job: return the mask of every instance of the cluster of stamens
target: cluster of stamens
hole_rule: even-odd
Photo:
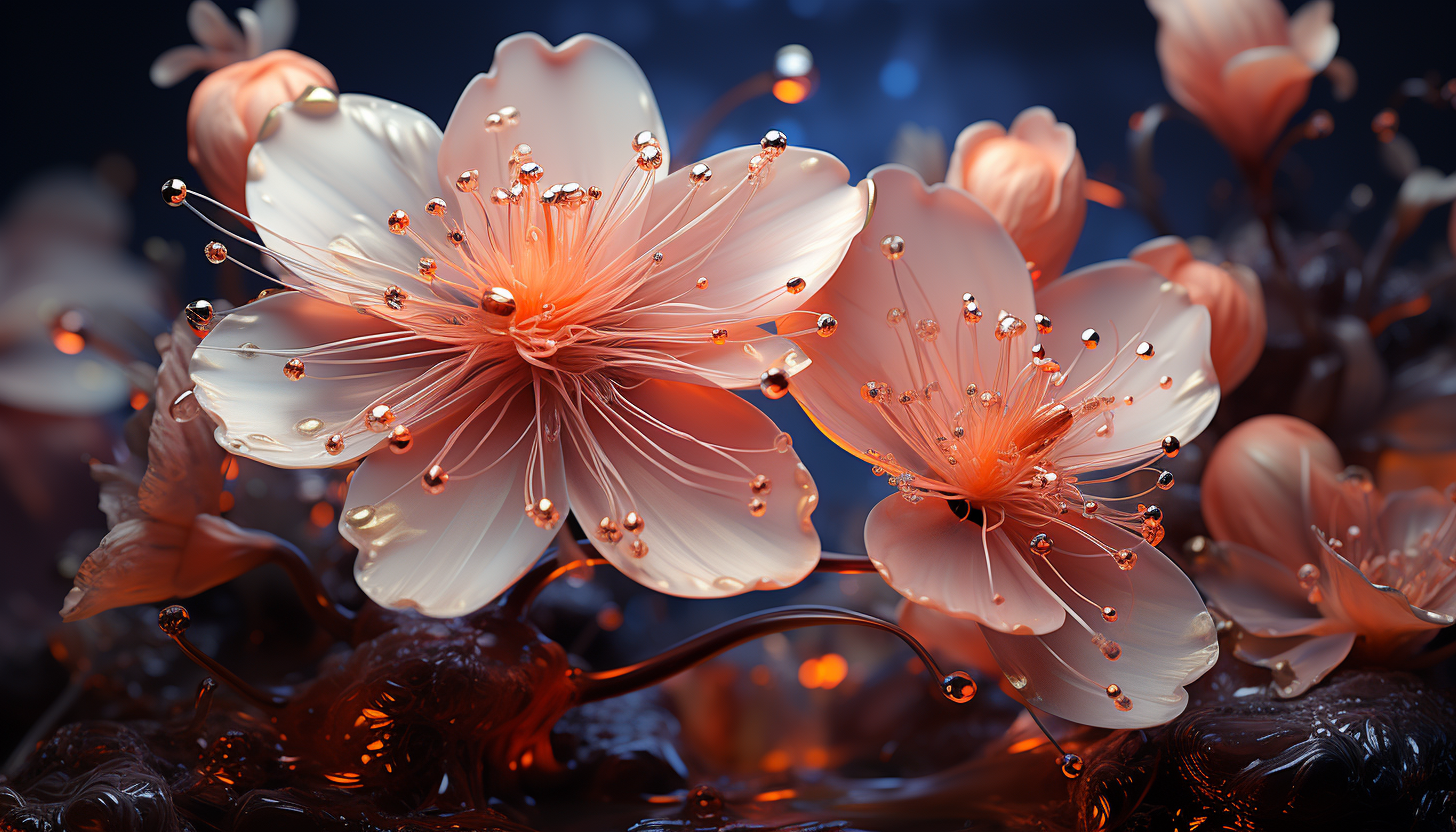
[[[772,162],[788,148],[783,132],[769,131],[737,181],[702,198],[731,218],[701,245],[681,246],[670,263],[664,250],[694,225],[694,201],[715,175],[703,162],[688,168],[686,194],[654,225],[627,242],[620,233],[630,218],[641,215],[667,153],[648,130],[631,137],[632,156],[611,189],[574,182],[542,185],[546,172],[525,142],[503,147],[503,136],[522,122],[519,109],[507,106],[486,117],[484,127],[495,142],[505,184],[481,192],[490,171],[466,170],[455,179],[456,208],[438,196],[422,206],[433,230],[399,207],[382,219],[389,232],[417,243],[422,252],[412,273],[344,251],[323,251],[315,258],[266,248],[204,221],[283,264],[304,282],[290,286],[394,322],[400,329],[296,350],[264,351],[253,345],[203,345],[244,356],[277,356],[284,382],[327,381],[347,367],[382,376],[412,370],[347,424],[324,425],[320,419],[303,419],[294,429],[303,436],[319,435],[325,453],[340,456],[351,442],[386,431],[391,451],[406,454],[413,445],[411,428],[454,411],[466,414],[445,445],[421,465],[420,484],[427,493],[440,494],[452,480],[484,475],[499,459],[467,473],[458,472],[482,450],[483,438],[459,460],[453,452],[467,425],[478,419],[492,419],[521,395],[536,396],[536,417],[511,447],[527,442],[535,468],[544,466],[543,443],[557,441],[562,419],[572,424],[577,449],[600,458],[602,452],[586,423],[590,415],[611,419],[659,468],[667,455],[614,408],[640,416],[618,393],[645,377],[688,371],[711,380],[724,371],[689,364],[669,350],[710,343],[755,354],[756,334],[730,342],[729,329],[637,325],[633,319],[648,312],[661,320],[677,313],[689,321],[702,309],[689,295],[707,288],[708,278],[695,275],[727,235],[748,201],[771,180]],[[753,517],[766,513],[769,481],[722,448],[707,445],[741,470],[735,474],[695,471],[695,487],[718,491],[748,481],[745,507]],[[614,507],[593,533],[611,544],[642,532],[645,522],[635,509],[618,505],[618,487],[598,464],[595,474]],[[538,527],[553,528],[561,512],[546,495],[543,470],[525,478],[525,513]],[[777,399],[789,391],[791,365],[769,367],[759,380],[764,395]],[[801,311],[809,320],[804,330],[779,335],[832,334],[838,325],[832,316]],[[223,243],[213,242],[204,252],[212,263],[232,262],[279,283],[229,256]],[[168,205],[189,205],[185,185],[173,179],[162,190]],[[221,318],[199,308],[193,328],[203,336]],[[795,276],[780,290],[793,295],[805,291],[806,279]],[[632,555],[646,556],[649,546],[639,538],[631,543]],[[764,306],[779,293],[769,292],[747,307]],[[543,393],[562,405],[542,404]],[[225,212],[227,206],[195,194]],[[787,451],[785,442],[763,451]]]
[[[1031,325],[1003,310],[991,324],[972,293],[961,296],[961,317],[973,345],[970,366],[980,368],[978,326],[991,325],[998,345],[997,368],[990,378],[961,383],[960,338],[946,339],[940,322],[930,318],[911,319],[900,273],[915,281],[904,237],[891,234],[880,240],[880,251],[889,263],[900,302],[886,312],[886,324],[895,330],[909,360],[914,385],[898,391],[882,380],[866,380],[860,390],[863,401],[877,410],[898,437],[915,452],[916,460],[896,460],[895,455],[867,448],[860,454],[911,504],[930,498],[944,500],[961,520],[973,515],[988,535],[1010,519],[1029,526],[1060,529],[1094,545],[1124,571],[1135,568],[1136,550],[1112,547],[1062,518],[1074,510],[1132,531],[1154,546],[1164,538],[1163,513],[1158,506],[1138,503],[1135,511],[1117,508],[1117,504],[1173,487],[1173,473],[1152,467],[1158,460],[1178,454],[1179,440],[1171,435],[1151,445],[1111,454],[1095,452],[1095,440],[1113,435],[1115,410],[1172,387],[1172,378],[1163,375],[1152,389],[1120,398],[1103,393],[1139,361],[1153,359],[1154,346],[1146,340],[1113,347],[1114,357],[1089,378],[1068,389],[1068,381],[1082,356],[1102,345],[1102,334],[1090,327],[1081,333],[1082,350],[1065,368],[1038,343],[1031,345],[1028,360],[1017,357],[1029,333],[1050,334],[1054,324],[1046,314],[1036,314]],[[1054,566],[1055,555],[1061,551],[1050,533],[1036,533],[1028,543],[1028,555],[1044,564],[1072,593],[1095,609],[1107,623],[1118,620],[1117,610],[1088,598],[1069,583]],[[1144,491],[1126,496],[1099,496],[1086,489],[1152,473],[1153,481]],[[1122,647],[1096,631],[1062,601],[1070,616],[1089,632],[1102,655],[1115,662]],[[1110,700],[1123,711],[1133,704],[1116,684],[1105,685]],[[940,343],[955,340],[954,353],[941,352]],[[1005,603],[991,580],[992,603]],[[1089,450],[1075,455],[1063,452],[1073,446]]]

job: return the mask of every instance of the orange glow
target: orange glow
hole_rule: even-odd
[[[326,526],[334,519],[334,509],[332,505],[325,501],[319,501],[311,508],[309,516],[311,524],[321,528]]]
[[[821,657],[806,660],[799,666],[798,677],[801,684],[807,688],[831,689],[837,686],[846,678],[848,670],[847,662],[840,654],[828,653]]]
[[[1009,746],[1008,753],[1014,754],[1021,753],[1035,749],[1045,744],[1045,740],[1040,737],[1034,737],[1019,741]]]
[[[787,770],[792,762],[789,753],[781,749],[775,749],[765,754],[759,764],[760,769],[769,773],[777,773]]]
[[[1123,207],[1124,197],[1121,191],[1114,186],[1095,180],[1089,179],[1085,181],[1084,192],[1087,199],[1114,209]]]
[[[130,405],[133,410],[139,410],[145,407],[151,399],[146,393],[138,390],[133,392],[130,398]]]
[[[795,78],[784,78],[775,82],[772,89],[773,95],[779,100],[785,103],[794,104],[801,102],[808,96],[809,86],[805,81]]]
[[[816,769],[821,769],[827,766],[829,759],[829,755],[826,749],[818,747],[808,749],[804,754],[803,761],[808,767]]]
[[[60,329],[56,329],[52,334],[53,343],[58,350],[64,354],[73,355],[81,352],[85,345],[85,339],[81,334]]]
[[[756,795],[752,799],[756,801],[761,801],[765,802],[791,799],[797,796],[797,791],[790,788],[764,792]]]
[[[614,604],[611,604],[602,608],[597,614],[596,619],[598,626],[605,631],[614,631],[622,625],[624,619],[623,614],[620,608]]]
[[[1424,293],[1412,299],[1386,308],[1372,318],[1368,323],[1368,327],[1372,335],[1378,335],[1392,324],[1400,320],[1422,314],[1431,307],[1431,299],[1429,295]]]
[[[750,671],[749,678],[755,684],[761,686],[766,686],[771,682],[772,678],[771,672],[767,666],[761,664],[756,666]]]
[[[232,509],[235,503],[235,498],[233,494],[225,491],[221,495],[219,503],[219,512],[226,512]]]
[[[236,456],[229,456],[223,470],[225,479],[230,481],[236,479],[239,475],[239,467]]]

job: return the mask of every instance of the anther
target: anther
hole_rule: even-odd
[[[519,182],[539,182],[544,175],[544,169],[540,164],[533,161],[529,161],[521,164],[518,170],[517,177]]]
[[[195,334],[204,338],[214,323],[215,313],[213,305],[204,298],[188,303],[185,309],[185,316],[189,326]]]
[[[1181,447],[1180,441],[1174,436],[1170,435],[1164,437],[1161,443],[1162,452],[1169,458],[1176,457]]]
[[[508,289],[500,286],[486,287],[481,297],[480,304],[481,310],[489,314],[501,317],[509,317],[515,313],[517,306],[514,296]]]
[[[651,145],[642,148],[638,153],[636,163],[639,169],[646,171],[655,171],[661,167],[664,159],[661,149],[655,145]]]
[[[211,263],[216,265],[226,261],[228,254],[226,246],[222,242],[212,241],[207,244],[204,248],[204,254],[206,259]]]
[[[646,557],[649,552],[649,547],[647,543],[639,539],[634,539],[630,546],[630,554],[635,558],[640,559]]]
[[[769,130],[760,141],[760,146],[764,154],[771,159],[775,158],[784,152],[788,146],[787,136],[779,130]]]
[[[1123,571],[1128,571],[1135,567],[1137,559],[1137,554],[1135,550],[1131,549],[1121,549],[1112,554],[1113,559],[1118,568]]]
[[[402,309],[409,296],[399,286],[391,285],[385,291],[383,296],[385,304],[390,308],[396,310]]]
[[[893,394],[891,387],[884,382],[868,381],[862,385],[860,393],[863,399],[872,404],[881,404],[887,402]]]
[[[635,535],[640,535],[645,528],[645,520],[640,514],[635,511],[629,511],[622,520],[622,526],[626,531]]]
[[[388,228],[390,232],[396,235],[404,235],[407,231],[410,224],[410,220],[406,212],[401,209],[397,209],[388,216],[387,221]]]
[[[479,171],[475,169],[471,169],[458,174],[455,184],[456,189],[461,192],[468,193],[477,191],[479,187]]]
[[[1165,375],[1159,378],[1159,387],[1166,390],[1171,388],[1173,380],[1170,376]]]
[[[449,479],[449,474],[441,465],[432,465],[422,476],[421,480],[422,486],[429,494],[436,495],[442,493]]]
[[[1174,474],[1170,471],[1162,471],[1157,480],[1157,487],[1164,490],[1170,489],[1174,485],[1175,481]]]
[[[426,204],[425,209],[427,213],[433,216],[444,216],[447,211],[447,203],[441,198],[437,197],[429,200]]]
[[[292,381],[298,381],[305,377],[305,364],[300,358],[293,358],[286,362],[283,369],[283,372],[286,378]]]
[[[421,277],[432,278],[437,274],[437,265],[435,259],[428,257],[421,257],[418,263],[418,272]]]
[[[1030,548],[1033,553],[1044,556],[1048,554],[1052,549],[1054,545],[1054,540],[1044,533],[1038,533],[1030,540]]]
[[[750,489],[755,496],[767,496],[772,491],[772,483],[770,479],[763,474],[759,474],[750,481]]]
[[[965,295],[962,312],[963,318],[967,323],[972,324],[978,323],[983,318],[983,313],[973,297],[969,295]]]
[[[337,433],[330,436],[325,440],[324,447],[325,451],[330,455],[338,455],[345,449],[345,443],[343,435]]]
[[[1147,360],[1153,357],[1155,353],[1153,346],[1148,341],[1143,341],[1137,346],[1136,351],[1137,356],[1143,360]]]
[[[1103,606],[1100,611],[1104,620],[1108,622],[1114,622],[1118,619],[1118,614],[1116,609],[1110,606]]]
[[[838,325],[837,320],[831,315],[827,313],[819,315],[816,325],[816,329],[819,336],[824,337],[828,337],[836,331]]]
[[[1063,755],[1059,761],[1060,767],[1065,777],[1069,779],[1075,779],[1079,777],[1083,771],[1084,765],[1082,760],[1078,755],[1069,753]]]
[[[394,412],[388,404],[378,404],[367,411],[365,417],[365,425],[371,432],[384,432],[394,422],[396,417]]]
[[[896,235],[888,235],[881,239],[880,245],[882,254],[889,260],[898,260],[903,256],[905,249],[905,242],[902,236]]]
[[[697,163],[690,168],[688,176],[691,182],[695,185],[700,185],[709,181],[712,176],[712,172],[709,166],[703,163]]]
[[[527,504],[525,511],[527,515],[539,528],[548,529],[554,528],[560,517],[560,511],[549,498],[542,497],[533,503]]]
[[[760,388],[764,395],[771,399],[780,399],[789,392],[789,374],[781,368],[773,367],[760,374]]]
[[[726,343],[728,336],[728,332],[726,329],[718,328],[710,331],[710,338],[713,343],[717,345],[722,345]]]
[[[392,453],[401,454],[409,450],[412,444],[413,439],[411,430],[407,426],[399,425],[392,428],[389,433],[387,442]]]
[[[179,207],[185,202],[187,195],[187,187],[182,180],[174,178],[165,181],[161,190],[164,201],[169,207]]]
[[[940,687],[946,698],[953,702],[964,703],[973,699],[977,691],[977,684],[966,671],[957,670],[947,675],[942,679]]]
[[[1034,314],[1034,323],[1038,332],[1044,334],[1052,332],[1052,320],[1047,316],[1041,313]]]
[[[595,534],[597,539],[605,542],[614,544],[620,542],[623,536],[621,528],[614,520],[609,517],[603,517],[599,522]]]
[[[915,324],[915,334],[922,340],[928,342],[932,342],[936,340],[940,334],[941,328],[937,321],[929,319],[922,319]]]
[[[631,142],[632,150],[639,153],[647,147],[660,147],[659,141],[651,131],[641,131],[634,136]]]
[[[748,506],[750,514],[755,517],[761,517],[766,513],[767,505],[762,499],[755,497],[748,502]]]

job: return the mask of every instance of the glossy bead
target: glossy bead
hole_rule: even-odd
[[[797,294],[803,291],[807,287],[807,282],[801,277],[793,277],[786,282],[786,291],[791,294]]]
[[[1156,354],[1152,344],[1143,340],[1136,349],[1136,353],[1138,357],[1144,360],[1148,360]]]
[[[394,310],[401,310],[409,297],[407,293],[397,286],[391,285],[385,291],[383,297],[385,304],[390,308]]]
[[[1100,344],[1100,335],[1095,329],[1089,328],[1083,331],[1081,335],[1082,342],[1087,349],[1094,349]]]
[[[664,159],[663,153],[659,147],[653,145],[644,147],[639,151],[636,162],[639,169],[645,171],[654,171],[662,167]]]
[[[198,337],[204,337],[210,329],[214,322],[215,312],[213,305],[205,299],[200,299],[189,303],[185,308],[185,316],[189,326]]]
[[[1118,614],[1116,609],[1110,606],[1105,606],[1101,608],[1101,614],[1104,620],[1108,622],[1114,622],[1118,619]]]
[[[1039,333],[1046,334],[1051,332],[1053,326],[1052,321],[1048,316],[1037,312],[1034,316],[1034,323],[1036,328]]]
[[[444,489],[449,479],[449,473],[439,465],[431,465],[421,478],[422,487],[430,494],[440,494]]]
[[[639,559],[644,558],[649,552],[649,545],[640,539],[634,539],[629,547],[631,556]]]
[[[761,517],[766,513],[767,505],[762,499],[756,497],[751,499],[748,503],[749,512],[755,517]]]
[[[1131,549],[1122,549],[1112,553],[1113,560],[1120,570],[1124,571],[1128,571],[1135,567],[1137,559],[1137,552]]]
[[[345,446],[344,436],[336,433],[330,436],[325,440],[324,449],[330,455],[338,455],[344,450]]]
[[[905,240],[898,235],[888,235],[881,239],[880,245],[882,254],[889,260],[898,260],[903,256],[905,249]]]
[[[392,453],[399,454],[407,452],[412,445],[413,439],[411,430],[407,426],[399,425],[394,427],[389,431],[387,443]]]
[[[621,528],[614,520],[609,517],[603,517],[599,522],[595,533],[598,540],[614,544],[620,542],[623,536]]]
[[[437,263],[433,258],[427,257],[421,257],[418,263],[418,272],[421,277],[432,278],[437,274]]]
[[[622,521],[622,526],[625,531],[634,534],[641,534],[645,527],[645,520],[640,514],[635,511],[629,511]]]
[[[190,626],[190,615],[186,609],[179,605],[172,605],[161,610],[158,616],[158,624],[161,630],[169,636],[174,637],[181,636]]]
[[[388,216],[387,221],[388,228],[390,232],[396,235],[404,235],[407,231],[410,224],[410,220],[406,212],[401,209],[397,209]]]
[[[222,242],[212,241],[207,244],[204,248],[204,257],[211,263],[216,265],[226,261],[228,254],[226,246]]]
[[[829,337],[837,330],[838,322],[832,315],[825,313],[819,316],[816,323],[816,331],[820,337]]]
[[[377,404],[365,413],[365,425],[371,432],[384,432],[395,420],[396,416],[392,409],[386,404]]]
[[[1161,443],[1163,454],[1171,458],[1177,456],[1181,446],[1180,441],[1174,436],[1170,435],[1164,437]]]
[[[964,703],[973,699],[977,691],[977,684],[966,671],[957,670],[945,676],[941,682],[941,689],[946,698],[953,702]]]
[[[283,373],[288,380],[297,381],[305,377],[305,364],[300,358],[293,358],[286,362],[283,369]]]
[[[463,172],[457,176],[455,186],[459,192],[469,193],[477,191],[479,187],[479,170],[472,169]]]
[[[771,493],[772,487],[772,481],[765,475],[759,474],[750,481],[750,487],[753,494],[757,496],[766,496]]]
[[[498,286],[487,287],[481,297],[480,308],[486,313],[501,317],[509,317],[515,313],[517,306],[516,301],[513,295],[508,289]]]
[[[425,209],[428,214],[439,217],[445,215],[447,211],[447,203],[441,198],[437,197],[429,200],[426,204]]]
[[[691,182],[699,185],[708,182],[712,176],[712,172],[709,166],[703,163],[697,163],[690,168],[688,175]]]
[[[1068,779],[1075,779],[1080,776],[1084,768],[1084,764],[1081,758],[1077,755],[1068,753],[1062,756],[1059,761],[1061,770]]]
[[[780,399],[789,392],[789,374],[781,368],[773,367],[763,372],[760,377],[760,389],[765,396],[771,399]]]
[[[187,187],[182,180],[174,178],[165,181],[161,190],[164,201],[169,207],[180,207],[187,198]]]
[[[726,343],[728,338],[728,330],[719,328],[711,331],[710,336],[711,342],[717,345],[722,345]]]

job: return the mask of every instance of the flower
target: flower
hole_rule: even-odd
[[[110,531],[82,564],[60,613],[67,622],[86,618],[108,609],[193,595],[226,582],[262,564],[277,541],[270,535],[241,528],[218,516],[228,455],[212,438],[213,425],[204,418],[178,422],[167,405],[189,388],[188,361],[197,341],[180,319],[171,333],[158,336],[158,349],[163,357],[156,384],[156,406],[150,415],[145,472],[140,477],[125,468],[93,462],[93,476],[101,485],[101,509],[106,513]]]
[[[1045,107],[1031,107],[1017,116],[1008,133],[998,122],[984,121],[970,125],[958,135],[950,161],[947,181],[977,197],[1008,231],[1039,281],[1049,281],[1061,274],[1074,249],[1086,216],[1085,170],[1071,126],[1057,122],[1054,113]]]
[[[1333,5],[1329,0],[1313,0],[1289,17],[1279,0],[1147,0],[1148,7],[1158,19],[1157,52],[1166,88],[1176,101],[1203,121],[1246,169],[1257,170],[1271,144],[1307,98],[1310,80],[1331,62],[1340,36],[1332,21]]]
[[[233,25],[217,5],[209,0],[193,0],[188,9],[188,28],[199,45],[185,45],[169,49],[156,59],[150,69],[151,81],[158,87],[169,88],[196,71],[213,71],[233,63],[253,58],[285,46],[292,37],[297,11],[293,0],[258,0],[255,9],[242,8],[237,11],[241,29]]]
[[[815,304],[837,319],[840,336],[800,342],[811,364],[790,389],[818,426],[837,444],[869,463],[900,490],[875,506],[864,529],[868,554],[889,584],[913,602],[980,625],[997,660],[1028,702],[1070,720],[1114,727],[1156,724],[1180,712],[1187,700],[1182,687],[1207,669],[1218,655],[1213,623],[1188,578],[1154,547],[1162,535],[1162,510],[1150,505],[1129,512],[1095,491],[1125,477],[1147,482],[1149,492],[1171,484],[1171,476],[1150,467],[1206,427],[1220,397],[1208,358],[1208,312],[1143,264],[1123,261],[1088,267],[1033,293],[1032,281],[1013,241],[984,207],[955,187],[926,185],[907,169],[887,165],[872,173],[874,208],[871,220]]]
[[[1246,267],[1231,263],[1223,267],[1195,259],[1184,241],[1173,235],[1148,241],[1134,249],[1130,256],[1133,260],[1146,263],[1165,277],[1188,290],[1190,300],[1208,309],[1211,320],[1211,339],[1210,348],[1213,364],[1222,392],[1228,393],[1247,377],[1259,360],[1265,342],[1267,327],[1262,288],[1256,275]]]
[[[1272,669],[1277,693],[1286,697],[1302,694],[1352,654],[1364,660],[1395,666],[1415,655],[1441,628],[1456,622],[1456,508],[1451,487],[1443,494],[1428,486],[1383,496],[1362,468],[1344,469],[1336,446],[1314,426],[1293,417],[1274,415],[1253,418],[1228,433],[1211,454],[1203,479],[1204,518],[1217,544],[1194,564],[1195,577],[1215,607],[1238,624],[1234,653],[1241,660]]]
[[[289,50],[278,49],[252,59],[218,69],[203,79],[194,92],[188,111],[188,158],[218,199],[238,211],[244,208],[248,155],[275,106],[302,97],[305,101],[315,89],[334,90],[338,85],[327,69],[312,59]]]
[[[832,155],[792,147],[774,130],[758,146],[731,150],[668,175],[668,150],[655,101],[638,66],[615,45],[588,35],[554,48],[534,34],[502,41],[493,68],[468,86],[443,134],[427,117],[400,105],[363,95],[341,95],[330,108],[293,104],[278,111],[278,128],[251,152],[258,176],[248,182],[249,215],[295,289],[254,302],[218,322],[193,356],[197,400],[220,423],[219,442],[240,455],[282,467],[326,467],[360,460],[341,519],[340,532],[360,549],[355,578],[380,603],[449,617],[480,608],[512,584],[540,555],[570,509],[605,558],[648,587],[683,596],[716,597],[796,583],[815,566],[820,548],[809,518],[818,494],[785,433],[731,389],[759,386],[778,396],[804,364],[786,334],[816,331],[813,313],[790,313],[820,288],[865,220],[864,198]],[[773,335],[756,325],[788,314],[795,323]]]

